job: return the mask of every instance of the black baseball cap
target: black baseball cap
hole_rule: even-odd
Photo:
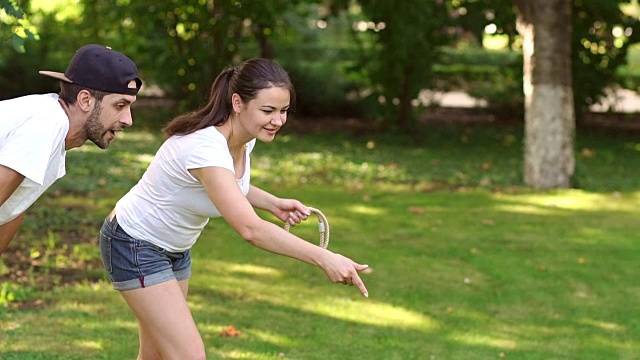
[[[51,77],[70,83],[75,83],[84,87],[102,92],[132,95],[136,95],[142,85],[142,81],[138,77],[138,70],[134,62],[129,58],[121,53],[111,49],[110,47],[94,44],[89,44],[78,49],[71,60],[67,69],[64,73],[49,71],[39,71],[40,74]]]

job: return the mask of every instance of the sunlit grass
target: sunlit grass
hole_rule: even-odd
[[[344,209],[351,212],[355,214],[358,214],[366,216],[367,215],[380,215],[385,213],[385,209],[377,208],[370,206],[359,204],[361,205],[356,205],[348,206]]]
[[[486,347],[490,347],[500,349],[505,349],[512,350],[516,348],[516,341],[509,339],[499,338],[490,336],[486,334],[470,333],[465,333],[452,336],[452,340],[462,343],[472,345],[480,345]]]
[[[629,193],[624,196],[627,199],[622,199],[622,195],[618,193],[605,194],[597,193],[592,193],[574,190],[564,190],[564,191],[545,194],[528,195],[512,197],[512,199],[522,201],[524,200],[531,205],[551,208],[555,208],[567,210],[582,210],[586,211],[593,210],[637,210],[639,203],[630,200],[638,199],[639,193]]]
[[[356,302],[349,299],[339,298],[324,298],[306,302],[302,305],[301,309],[314,313],[346,321],[383,327],[389,327],[410,330],[417,330],[427,332],[435,331],[439,326],[437,321],[422,314],[410,310],[384,303],[379,303],[374,300],[367,302]]]
[[[543,214],[552,215],[561,211],[569,210],[574,211],[592,211],[597,210],[602,211],[606,210],[615,211],[637,211],[640,207],[640,202],[634,201],[640,193],[627,193],[624,196],[618,193],[605,194],[599,193],[592,193],[574,190],[565,190],[546,193],[511,195],[498,195],[495,197],[504,200],[504,204],[500,205],[497,209],[510,212],[534,214],[545,215]]]

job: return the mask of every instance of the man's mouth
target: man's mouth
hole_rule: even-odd
[[[115,138],[116,136],[116,132],[118,131],[122,131],[123,129],[116,128],[112,128],[107,131],[107,134],[111,135],[111,139]]]

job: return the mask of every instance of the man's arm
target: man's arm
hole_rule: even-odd
[[[23,213],[13,220],[0,226],[0,256],[8,245],[20,226],[25,214]]]
[[[24,179],[23,175],[10,168],[0,165],[0,206],[4,204],[6,201],[13,193]],[[24,217],[24,213],[13,220],[0,226],[0,255],[3,252],[17,231]]]

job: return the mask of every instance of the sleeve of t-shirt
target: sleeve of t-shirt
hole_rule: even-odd
[[[213,137],[214,138],[199,136],[194,141],[194,146],[192,152],[186,161],[186,169],[193,169],[207,167],[221,167],[229,170],[235,173],[233,161],[226,142],[223,136]]]
[[[32,117],[18,127],[9,132],[0,145],[0,164],[1,164],[14,170],[36,183],[42,185],[51,155],[59,141],[65,137],[64,129],[56,122],[49,118],[37,117]]]

